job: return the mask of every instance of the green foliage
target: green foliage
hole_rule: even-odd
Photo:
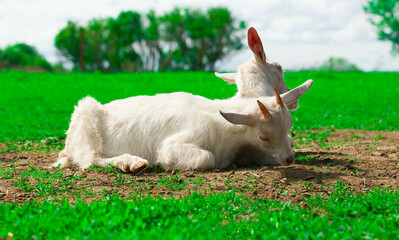
[[[104,103],[114,100],[139,95],[150,95],[180,91],[184,91],[214,99],[222,99],[234,96],[237,88],[233,85],[229,85],[217,78],[211,73],[196,72],[176,73],[104,74],[81,74],[77,73],[67,74],[37,73],[32,74],[12,71],[0,73],[0,129],[0,141],[15,140],[41,140],[48,137],[64,138],[73,110],[79,99],[89,95]],[[397,97],[399,93],[398,85],[399,73],[374,73],[352,72],[345,73],[323,72],[286,72],[285,79],[290,89],[299,85],[308,79],[314,79],[314,83],[311,89],[299,101],[299,109],[291,112],[293,119],[293,131],[303,131],[313,128],[318,129],[326,127],[333,127],[337,129],[399,130],[398,122],[399,118]],[[374,103],[378,98],[378,104]],[[375,88],[377,82],[379,87]]]
[[[348,60],[344,58],[338,58],[330,57],[330,58],[323,62],[319,68],[316,70],[325,71],[343,72],[360,71],[360,69],[355,65]]]
[[[364,8],[367,13],[377,16],[369,19],[372,25],[376,27],[377,32],[379,40],[387,40],[392,42],[392,53],[396,55],[399,51],[399,0],[369,0],[367,4]]]
[[[316,194],[302,200],[307,207],[301,208],[294,204],[275,201],[262,198],[256,200],[240,195],[233,191],[216,195],[206,196],[196,193],[182,199],[168,198],[153,198],[149,197],[141,198],[130,196],[130,201],[121,198],[116,194],[108,194],[108,200],[94,201],[87,205],[84,200],[73,203],[66,201],[59,201],[27,202],[23,204],[0,203],[0,236],[5,238],[12,233],[16,238],[79,239],[185,239],[322,239],[395,239],[399,237],[397,233],[399,213],[399,193],[393,191],[376,189],[375,191],[357,195],[353,194],[343,184],[339,184],[334,188],[335,192],[330,196]]]
[[[166,68],[166,64],[168,64],[168,60],[167,60],[163,49],[161,46],[161,36],[159,28],[160,28],[161,22],[160,18],[156,15],[155,11],[151,10],[146,14],[147,24],[144,28],[144,36],[142,40],[147,49],[146,53],[141,55],[142,60],[143,64],[143,68],[150,71],[163,70]]]
[[[177,8],[158,17],[153,10],[144,15],[131,11],[121,12],[117,18],[92,19],[86,27],[80,26],[73,22],[68,22],[67,26],[61,30],[55,39],[55,45],[65,57],[73,63],[74,69],[107,72],[134,71],[179,70],[213,70],[216,62],[232,51],[242,48],[241,40],[244,36],[239,31],[246,27],[244,22],[236,23],[228,9],[224,8],[211,8],[206,11]]]
[[[60,51],[62,55],[72,62],[73,65],[76,66],[79,64],[79,28],[77,24],[71,21],[68,21],[67,26],[64,28],[56,35],[55,40],[55,47]]]
[[[28,45],[24,43],[18,43],[14,45],[7,46],[4,50],[0,51],[0,69],[9,68],[13,68],[39,70],[52,70],[51,64],[41,55],[37,51],[33,46]]]
[[[242,47],[241,40],[244,36],[239,34],[239,30],[246,28],[244,23],[236,25],[229,10],[225,8],[214,8],[208,9],[204,14],[201,10],[196,10],[175,8],[174,10],[161,17],[162,28],[162,32],[164,40],[171,43],[169,49],[166,53],[167,57],[171,59],[170,64],[165,67],[171,70],[208,70],[213,71],[215,62],[233,50],[237,50]]]
[[[108,58],[102,59],[108,61],[109,65],[109,69],[112,71],[123,71],[121,70],[136,71],[142,69],[142,60],[139,55],[137,50],[134,49],[133,44],[141,41],[144,37],[141,19],[141,15],[139,13],[130,11],[121,12],[117,18],[115,19],[110,18],[108,21],[108,25],[104,27],[106,31],[109,30],[108,43],[109,54]]]
[[[107,19],[92,19],[88,24],[87,28],[81,28],[80,32],[81,31],[84,36],[84,45],[83,49],[84,62],[79,62],[81,66],[80,69],[82,69],[83,64],[85,69],[89,69],[93,71],[98,70],[105,71],[106,67],[103,60],[107,58],[107,46],[110,44],[107,33],[108,29],[107,28]]]

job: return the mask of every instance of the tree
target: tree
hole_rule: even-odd
[[[162,23],[162,34],[164,41],[169,43],[167,54],[167,58],[171,60],[168,67],[173,70],[204,70],[213,71],[216,62],[234,50],[239,50],[242,46],[241,40],[245,37],[241,30],[245,28],[245,22],[236,23],[228,9],[224,8],[210,8],[205,13],[198,9],[192,10],[187,8],[185,9],[175,8],[174,10],[166,14],[160,18]]]
[[[356,65],[352,63],[348,60],[344,58],[338,58],[330,57],[330,58],[323,62],[321,66],[318,69],[318,70],[323,71],[330,71],[341,72],[356,71],[360,71],[360,70]]]
[[[189,51],[187,44],[186,39],[188,40],[185,29],[185,20],[181,9],[175,8],[174,10],[166,14],[160,18],[162,25],[162,31],[161,35],[163,40],[168,43],[169,43],[165,50],[166,65],[162,66],[161,71],[169,69],[170,70],[188,70],[185,65],[190,64]]]
[[[142,52],[142,58],[145,63],[144,69],[154,71],[161,69],[165,69],[168,63],[165,56],[165,53],[161,46],[161,41],[160,28],[161,22],[154,10],[150,10],[150,12],[146,14],[146,21],[147,19],[146,25],[143,30],[144,32],[143,36],[143,40],[145,44],[146,51]]]
[[[86,27],[82,27],[73,22],[69,21],[66,27],[61,30],[57,35],[55,39],[55,46],[61,53],[65,57],[73,63],[75,69],[94,71],[99,70],[103,72],[115,71],[134,71],[141,70],[142,61],[138,53],[134,48],[134,44],[140,41],[143,37],[143,33],[141,25],[141,17],[139,13],[129,11],[120,13],[116,19],[110,18],[91,19]]]
[[[366,12],[377,16],[377,17],[369,19],[372,25],[376,27],[379,40],[388,40],[392,42],[392,54],[399,53],[399,0],[370,0],[364,8]]]
[[[108,31],[107,26],[109,19],[92,19],[88,24],[84,31],[85,37],[86,46],[84,50],[85,61],[88,67],[88,70],[92,71],[99,70],[106,73],[109,69],[109,65],[108,50],[108,45],[109,45],[108,41],[109,35]]]
[[[207,17],[209,26],[211,26],[210,30],[208,30],[207,39],[210,49],[207,50],[207,64],[206,69],[213,71],[216,62],[233,51],[238,50],[242,48],[242,39],[245,38],[245,33],[241,31],[247,27],[244,21],[236,23],[230,12],[227,8],[212,8],[207,11]]]
[[[82,71],[85,71],[86,67],[85,68],[84,50],[85,46],[84,29],[78,26],[76,22],[68,21],[67,26],[60,31],[55,38],[55,46],[61,53],[64,57],[71,61],[75,69],[79,66]]]
[[[110,62],[110,66],[112,70],[119,71],[125,70],[136,71],[141,70],[142,60],[135,47],[144,38],[141,20],[141,16],[139,13],[131,11],[126,11],[120,13],[116,19],[109,19],[108,26],[110,36],[109,37],[109,42],[113,45],[108,47],[113,50],[109,52]]]
[[[75,69],[94,71],[99,70],[105,72],[134,71],[195,70],[204,70],[213,71],[216,62],[231,52],[242,47],[241,41],[244,36],[241,30],[246,27],[244,23],[235,21],[228,9],[224,8],[211,8],[206,11],[177,8],[158,17],[153,10],[145,15],[132,11],[123,11],[115,18],[92,19],[85,27],[79,26],[75,23],[70,21],[57,35],[55,39],[55,45],[64,56],[73,63]]]
[[[51,64],[40,54],[38,52],[35,47],[28,45],[24,43],[16,43],[18,44],[8,46],[2,51],[0,53],[0,66],[3,68],[34,68],[46,70],[50,71],[52,68]]]

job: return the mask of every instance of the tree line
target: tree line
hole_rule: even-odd
[[[159,16],[152,10],[144,14],[133,11],[123,11],[117,17],[99,18],[92,19],[85,26],[73,21],[68,21],[65,27],[61,29],[55,37],[54,43],[61,55],[71,63],[73,71],[94,71],[111,72],[134,71],[180,71],[184,70],[203,71],[214,71],[215,63],[232,52],[242,48],[242,40],[245,36],[245,22],[236,20],[227,8],[221,7],[214,7],[206,10],[183,8],[176,8]],[[59,63],[52,65],[32,46],[24,43],[17,43],[0,50],[0,70],[5,68],[39,71],[63,71],[63,65]]]
[[[241,49],[242,45],[241,41],[245,36],[244,30],[245,22],[236,20],[227,8],[219,7],[208,9],[204,11],[198,9],[176,8],[159,16],[153,11],[143,14],[133,11],[123,11],[115,18],[110,17],[93,19],[84,26],[70,20],[65,27],[59,31],[55,38],[55,46],[64,57],[72,63],[73,70],[82,71],[97,71],[108,72],[131,71],[167,71],[196,70],[214,71],[215,63],[233,51]],[[392,54],[396,55],[399,51],[399,0],[368,0],[363,11],[373,16],[368,20],[374,25],[380,40],[387,40],[392,42]],[[63,66],[59,63],[52,65],[32,46],[22,43],[17,43],[0,50],[0,69],[10,68],[15,69],[38,69],[42,71],[63,71]],[[330,59],[321,65],[320,69],[336,70],[337,66],[341,69],[359,70],[344,59]]]
[[[55,37],[55,45],[62,55],[72,62],[73,68],[82,71],[118,72],[123,71],[167,71],[196,70],[214,71],[215,63],[234,50],[239,50],[242,46],[242,40],[245,36],[245,23],[234,19],[231,13],[227,8],[218,7],[202,11],[198,9],[176,8],[159,16],[153,11],[143,14],[133,11],[123,11],[115,18],[99,18],[93,19],[85,26],[81,26],[71,20]]]
[[[13,69],[39,69],[42,71],[51,71],[55,68],[39,53],[35,47],[28,45],[24,43],[18,43],[16,44],[7,46],[4,50],[0,49],[0,69],[10,68]]]

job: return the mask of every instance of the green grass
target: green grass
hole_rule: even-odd
[[[227,189],[225,193],[208,196],[195,192],[190,196],[181,199],[145,197],[147,188],[162,187],[172,191],[186,188],[188,183],[177,174],[168,176],[158,169],[152,169],[159,174],[159,180],[149,181],[137,185],[133,178],[112,168],[102,169],[92,167],[87,171],[97,171],[101,174],[112,174],[115,184],[130,184],[137,188],[126,199],[104,189],[100,199],[87,204],[84,198],[96,194],[90,189],[76,189],[75,183],[79,175],[67,175],[61,170],[43,170],[31,166],[26,171],[16,170],[14,164],[4,168],[0,163],[0,179],[11,179],[16,187],[54,200],[26,202],[22,204],[0,202],[0,238],[13,235],[18,238],[77,239],[150,239],[247,239],[274,238],[323,239],[344,239],[375,238],[398,239],[399,211],[399,193],[389,189],[379,189],[356,196],[340,183],[335,187],[335,193],[330,196],[317,193],[302,200],[304,204],[300,206],[292,203],[285,203],[263,198],[255,200],[241,195],[229,179],[223,181]],[[229,98],[235,94],[235,86],[225,84],[211,73],[150,73],[128,74],[64,74],[12,72],[0,72],[0,142],[10,141],[2,152],[10,150],[23,151],[31,150],[50,151],[61,147],[73,108],[81,97],[91,95],[103,103],[116,99],[145,94],[149,95],[177,91],[185,91],[211,98]],[[325,140],[332,128],[343,128],[373,130],[399,130],[399,73],[339,73],[317,72],[290,72],[285,74],[287,85],[292,89],[311,77],[315,82],[311,90],[299,100],[300,108],[292,113],[294,121],[293,130],[300,140],[297,147],[305,146],[311,142],[328,149]],[[63,199],[63,195],[77,193],[78,200],[75,204]],[[297,155],[297,162],[309,162],[314,161],[310,155]],[[194,184],[204,184],[204,179],[197,177],[188,180]],[[316,134],[310,128],[325,128]],[[356,162],[358,158],[348,158],[347,162]],[[385,139],[384,134],[379,134],[376,139]],[[23,140],[23,145],[14,143]],[[210,194],[213,188],[208,184]],[[358,134],[352,138],[362,138]]]
[[[12,164],[7,167],[8,168],[3,168],[3,166],[0,162],[0,178],[5,179],[10,179],[14,177],[16,173],[15,168],[15,164]]]
[[[300,99],[300,108],[295,112],[293,112],[294,122],[294,127],[302,130],[310,128],[333,127],[339,129],[390,130],[388,131],[399,130],[399,101],[395,100],[399,98],[399,73],[358,73],[354,72],[344,73],[322,72],[297,72],[293,73],[288,73],[284,76],[290,87],[293,87],[292,82],[300,83],[302,79],[306,79],[310,78],[314,80],[314,84],[308,93]]]
[[[213,99],[229,98],[235,94],[237,88],[215,77],[212,73],[194,73],[190,72],[178,73],[99,74],[81,74],[77,73],[67,74],[37,73],[29,73],[11,71],[0,73],[0,141],[15,140],[40,140],[50,137],[64,138],[73,108],[82,97],[90,95],[104,103],[117,99],[144,94],[149,95],[178,91],[186,91]],[[399,73],[340,73],[318,72],[287,72],[285,78],[288,86],[292,88],[299,85],[309,78],[314,79],[314,84],[310,91],[300,99],[300,108],[292,113],[294,122],[293,129],[302,131],[311,128],[333,127],[339,129],[343,128],[373,130],[399,130],[399,100]]]
[[[16,177],[15,181],[13,181],[14,186],[19,187],[26,192],[34,192],[40,196],[58,194],[68,193],[72,193],[72,189],[75,188],[74,184],[77,178],[82,178],[82,176],[75,176],[75,174],[71,174],[70,176],[66,176],[61,169],[49,170],[38,169],[30,165],[27,170],[19,172],[19,173]],[[3,174],[4,177],[7,174]],[[14,170],[14,175],[16,175],[15,172]]]
[[[306,239],[375,239],[379,238],[390,239],[397,239],[399,235],[397,230],[399,226],[399,193],[393,191],[377,189],[372,192],[356,195],[352,194],[342,184],[338,184],[332,196],[314,195],[304,200],[308,207],[302,208],[295,204],[286,203],[265,199],[254,200],[240,195],[236,195],[234,191],[206,197],[197,193],[182,199],[168,198],[157,198],[130,196],[130,200],[120,198],[117,194],[109,195],[107,199],[87,204],[82,200],[72,204],[66,201],[58,201],[28,202],[24,204],[16,204],[0,203],[0,235],[5,237],[10,233],[18,238],[61,239],[181,239]]]

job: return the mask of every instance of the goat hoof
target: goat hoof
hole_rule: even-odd
[[[130,166],[127,164],[123,164],[122,170],[125,172],[129,172],[130,170]]]
[[[130,169],[130,173],[131,172],[134,174],[138,173],[149,167],[149,165],[148,161],[141,161],[131,167]]]

